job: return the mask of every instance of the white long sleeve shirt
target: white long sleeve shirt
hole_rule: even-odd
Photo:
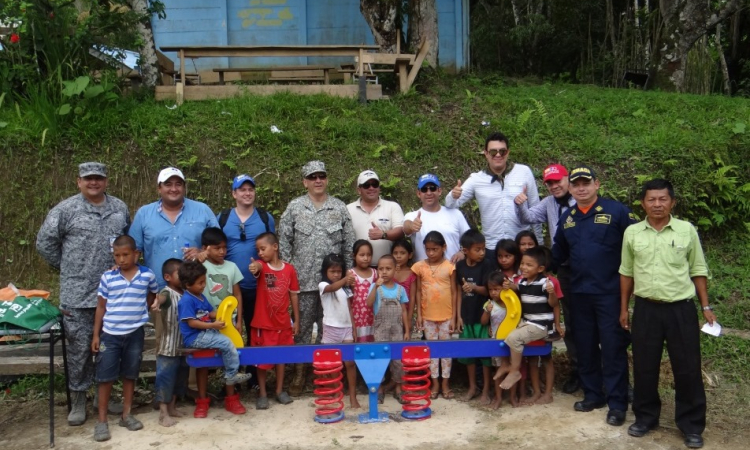
[[[515,163],[511,170],[501,179],[485,170],[474,173],[462,184],[462,193],[459,199],[454,199],[449,191],[446,197],[445,204],[446,208],[458,208],[472,199],[476,198],[481,216],[482,231],[485,236],[488,249],[494,249],[499,239],[514,239],[518,232],[529,229],[533,230],[539,242],[543,242],[543,238],[541,225],[530,226],[522,223],[518,216],[514,200],[526,187],[527,202],[529,207],[533,207],[540,202],[537,185],[532,172],[528,166]]]

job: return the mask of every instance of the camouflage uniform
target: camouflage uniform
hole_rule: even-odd
[[[320,273],[323,259],[330,253],[338,253],[344,256],[347,266],[352,268],[352,249],[355,238],[351,218],[345,204],[341,201],[329,195],[323,205],[318,210],[307,194],[291,201],[280,219],[279,229],[280,251],[282,259],[291,263],[297,270],[300,287],[299,301],[300,319],[300,330],[295,342],[309,344],[311,340],[313,323],[318,322],[318,343],[322,335],[322,307],[318,287],[321,278]],[[324,166],[318,162],[323,169],[315,172],[325,172]]]
[[[90,349],[93,332],[94,316],[97,303],[97,290],[102,273],[114,266],[110,243],[118,236],[124,233],[130,221],[129,211],[124,202],[117,198],[105,194],[105,202],[100,206],[93,205],[80,193],[61,202],[50,211],[37,236],[37,251],[52,267],[60,271],[60,308],[70,314],[63,317],[67,341],[67,358],[69,370],[69,386],[72,391],[86,391],[92,384],[94,377],[94,367]]]

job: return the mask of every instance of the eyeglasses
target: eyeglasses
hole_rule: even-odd
[[[439,189],[437,186],[433,185],[429,185],[428,186],[424,186],[419,190],[423,193],[430,192],[435,192]]]
[[[240,240],[244,242],[246,239],[245,228],[244,223],[240,223],[239,225],[240,231]]]
[[[492,157],[496,157],[494,156],[500,155],[500,157],[504,157],[508,154],[509,150],[506,148],[502,149],[491,149],[487,150],[487,153]]]
[[[364,189],[377,188],[379,188],[380,184],[378,181],[368,181],[368,182],[361,184],[360,187]]]
[[[308,180],[314,181],[315,180],[326,180],[327,178],[327,174],[312,174],[305,177]]]

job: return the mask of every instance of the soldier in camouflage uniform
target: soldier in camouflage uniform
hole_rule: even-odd
[[[322,308],[318,285],[321,280],[320,272],[324,257],[331,253],[338,253],[344,256],[348,268],[352,266],[352,250],[355,239],[351,218],[345,204],[341,201],[327,194],[327,175],[324,163],[320,161],[311,161],[304,165],[302,171],[303,183],[308,193],[291,201],[280,219],[279,230],[280,248],[282,259],[291,263],[296,268],[300,285],[299,303],[300,315],[300,332],[295,338],[297,343],[307,344],[311,342],[313,324],[318,322],[318,344],[322,334]],[[305,365],[297,363],[289,392],[292,396],[300,396],[304,383]]]
[[[90,349],[93,334],[94,318],[97,302],[97,290],[102,273],[114,266],[111,244],[117,236],[124,234],[130,222],[129,211],[124,202],[105,193],[107,182],[106,165],[89,161],[79,165],[79,175],[77,183],[80,193],[61,202],[50,211],[37,236],[37,251],[52,267],[60,271],[60,302],[67,341],[67,359],[69,370],[69,387],[72,392],[72,408],[67,420],[70,426],[82,425],[86,419],[86,392],[93,382],[95,370]]]

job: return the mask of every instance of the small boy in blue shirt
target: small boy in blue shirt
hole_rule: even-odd
[[[143,428],[142,423],[130,414],[134,390],[135,381],[138,377],[144,344],[144,326],[148,320],[148,312],[158,289],[155,274],[148,268],[137,264],[139,253],[132,237],[123,234],[113,241],[113,255],[117,268],[104,273],[100,280],[91,349],[96,355],[96,377],[98,385],[99,416],[94,433],[94,440],[102,442],[111,438],[108,426],[107,411],[113,384],[119,378],[123,378],[123,410],[119,425],[135,432]]]
[[[216,321],[216,312],[211,304],[203,294],[206,284],[207,269],[200,263],[195,261],[185,261],[177,273],[184,289],[178,308],[179,323],[184,345],[191,348],[214,349],[220,349],[225,369],[225,382],[226,388],[225,409],[235,414],[244,414],[246,410],[239,400],[239,395],[235,393],[234,385],[241,383],[250,379],[252,375],[238,373],[239,365],[239,356],[236,348],[229,338],[217,331],[227,326],[233,326],[222,321]],[[198,390],[198,395],[194,417],[199,418],[207,417],[210,401],[207,395],[207,370],[196,371]]]

